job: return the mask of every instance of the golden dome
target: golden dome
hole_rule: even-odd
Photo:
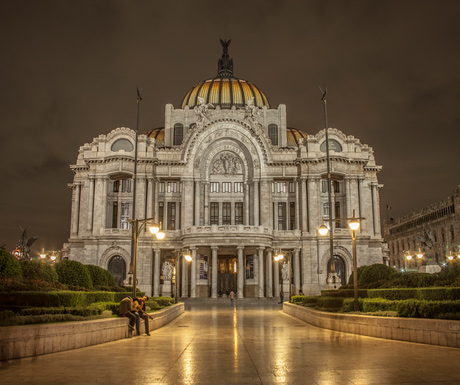
[[[297,129],[288,127],[286,131],[287,137],[287,143],[288,147],[292,147],[292,146],[296,147],[299,146],[299,139],[303,139],[307,137],[307,134]]]
[[[197,84],[190,89],[182,100],[181,107],[182,109],[186,107],[194,108],[198,103],[200,97],[206,102],[222,108],[230,108],[234,106],[237,108],[244,108],[248,103],[250,99],[254,98],[254,105],[260,108],[265,107],[270,108],[268,100],[264,93],[253,83],[234,77],[233,72],[233,59],[229,58],[227,50],[231,40],[220,40],[223,47],[223,53],[218,62],[218,75],[214,78],[203,81]]]
[[[162,127],[158,128],[156,128],[148,131],[148,132],[145,133],[145,135],[151,138],[154,138],[156,142],[155,142],[157,147],[161,147],[164,146],[165,142],[165,137],[164,128]]]

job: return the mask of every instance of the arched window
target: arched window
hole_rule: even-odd
[[[183,140],[183,124],[179,123],[176,123],[174,126],[174,132],[173,145],[181,145]]]
[[[339,256],[335,255],[333,257],[329,259],[327,266],[327,269],[328,275],[335,270],[336,274],[340,278],[342,286],[347,284],[347,278],[346,274],[345,263],[343,259]]]
[[[134,147],[132,143],[128,140],[123,138],[116,141],[112,144],[111,149],[113,152],[117,152],[122,150],[126,152],[130,152],[133,151]]]
[[[275,124],[269,124],[268,127],[268,131],[269,137],[273,145],[277,146],[278,144],[278,126]]]
[[[110,261],[109,260],[108,268],[109,272],[113,275],[116,282],[118,286],[122,286],[124,280],[126,276],[126,264],[124,260],[121,256],[117,255],[113,257],[112,257]]]

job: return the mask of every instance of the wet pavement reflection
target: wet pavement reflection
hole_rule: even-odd
[[[285,314],[277,304],[251,305],[239,303],[233,308],[226,303],[188,304],[186,313],[168,325],[152,332],[150,337],[144,335],[101,345],[37,357],[3,362],[0,369],[0,384],[143,384],[319,384],[323,385],[344,384],[460,384],[460,372],[456,369],[460,358],[460,349],[448,348],[365,337],[317,328]]]

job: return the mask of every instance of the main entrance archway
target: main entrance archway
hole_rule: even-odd
[[[122,286],[124,280],[126,276],[126,264],[124,260],[121,256],[117,255],[110,259],[108,266],[108,270],[111,272],[114,277],[117,284],[117,285]]]
[[[227,294],[233,290],[236,294],[237,288],[237,258],[234,256],[218,256],[218,274],[217,291],[219,296],[223,294]]]
[[[332,264],[333,262],[335,265],[335,271],[338,277],[340,278],[342,286],[347,284],[347,280],[345,264],[345,263],[341,256],[335,255],[328,261],[327,267],[328,277],[329,275],[333,269]]]

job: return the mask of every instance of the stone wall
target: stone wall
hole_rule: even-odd
[[[283,303],[283,310],[284,312],[315,326],[328,329],[367,336],[411,342],[460,348],[460,321],[426,319],[408,318],[384,317],[367,316],[351,314],[342,314],[322,312],[317,310],[288,303]]]
[[[128,337],[128,318],[117,317],[116,318],[77,322],[30,325],[7,327],[0,327],[0,357],[2,361],[18,358],[28,357],[74,349],[122,339]],[[158,329],[175,319],[184,312],[184,303],[179,303],[151,314],[155,318],[150,321],[150,330]],[[141,319],[141,332],[144,332],[144,321]]]

